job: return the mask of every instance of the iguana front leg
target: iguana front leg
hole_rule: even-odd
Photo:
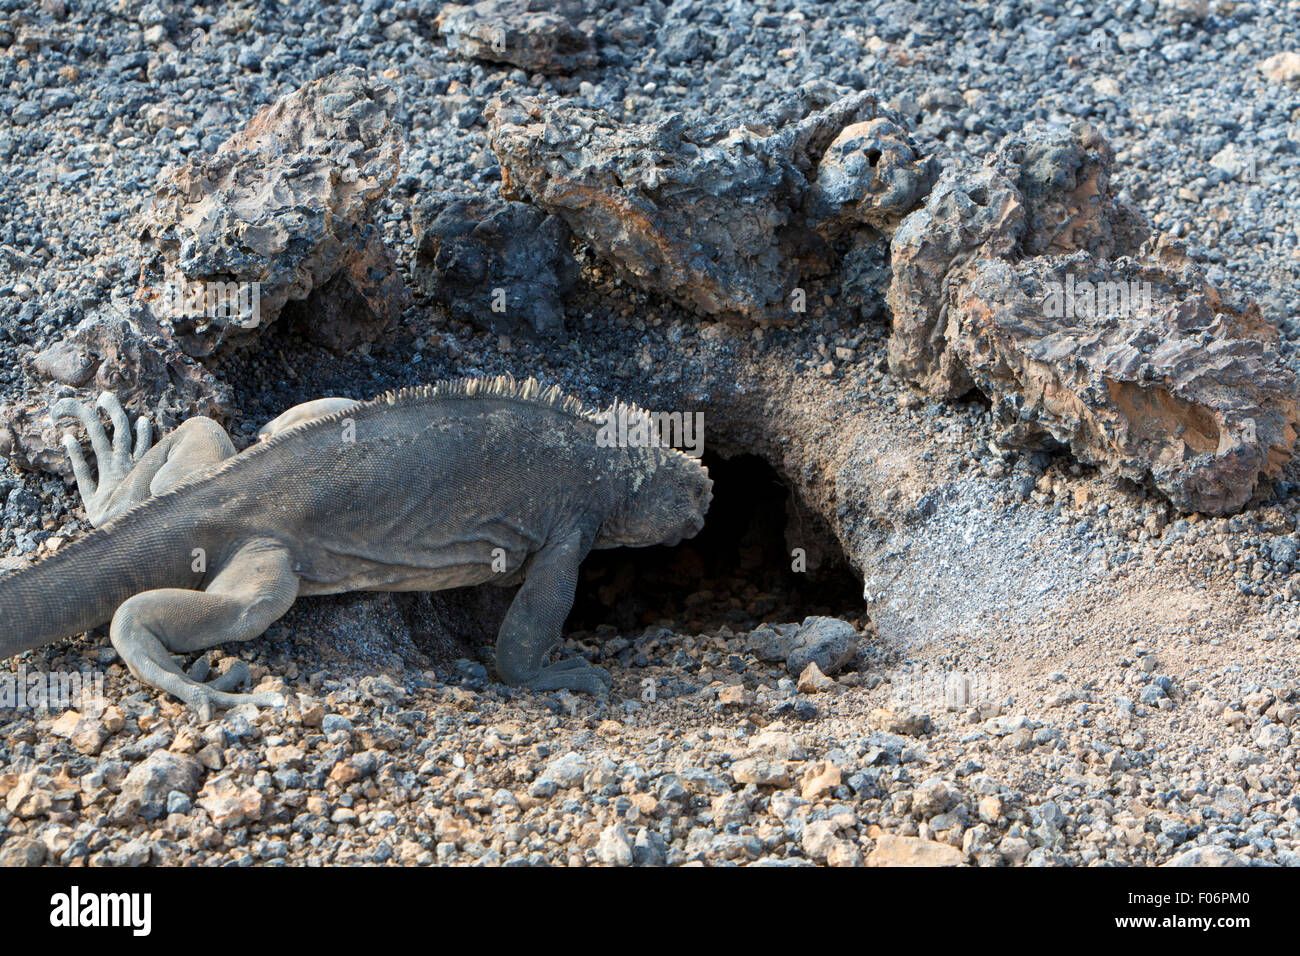
[[[204,685],[187,676],[170,654],[197,651],[231,641],[245,641],[258,637],[291,606],[298,593],[298,577],[293,573],[289,549],[271,538],[247,542],[230,558],[204,591],[170,588],[145,591],[124,602],[114,615],[110,631],[111,641],[131,673],[141,680],[177,697],[197,710],[203,720],[211,719],[212,711],[250,701],[265,707],[284,703],[277,694],[230,694],[220,680]]]
[[[362,402],[340,397],[327,397],[299,404],[290,408],[258,430],[259,439],[264,440],[305,422],[358,406]]]
[[[510,607],[499,632],[496,644],[497,672],[505,683],[541,691],[565,689],[601,696],[609,692],[611,680],[608,672],[579,659],[571,659],[542,668],[546,654],[559,641],[563,624],[572,608],[580,563],[589,551],[592,535],[579,529],[560,540],[548,544],[533,557],[527,569],[525,580]]]

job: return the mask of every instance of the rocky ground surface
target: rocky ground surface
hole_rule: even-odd
[[[357,396],[449,375],[510,372],[553,380],[595,405],[619,395],[653,407],[717,409],[705,438],[721,455],[759,454],[787,487],[834,486],[843,476],[815,459],[846,460],[870,437],[872,514],[894,522],[885,551],[856,569],[869,599],[790,583],[780,535],[745,542],[731,568],[686,547],[673,596],[637,584],[637,565],[608,564],[565,648],[612,669],[616,687],[609,701],[515,692],[491,680],[489,642],[501,594],[408,598],[366,595],[301,602],[260,641],[214,654],[214,667],[249,666],[251,683],[287,692],[287,709],[236,710],[207,725],[127,676],[101,633],[34,652],[3,667],[104,673],[104,694],[73,711],[0,713],[0,863],[771,863],[997,865],[1300,864],[1299,729],[1300,471],[1292,464],[1265,499],[1229,518],[1177,513],[1155,491],[1106,477],[1068,457],[1002,449],[985,402],[935,402],[888,372],[884,307],[843,303],[831,282],[799,327],[757,330],[704,320],[630,286],[590,253],[564,303],[564,329],[543,338],[476,329],[418,291],[414,209],[435,192],[497,198],[501,177],[484,114],[494,96],[547,93],[626,121],[745,122],[775,108],[804,83],[878,91],[941,162],[978,161],[1032,119],[1088,119],[1116,148],[1114,185],[1162,231],[1182,238],[1210,277],[1258,299],[1286,362],[1298,370],[1300,266],[1300,8],[1295,4],[1183,0],[1105,3],[592,3],[565,29],[562,65],[532,45],[520,53],[537,73],[462,56],[494,49],[467,24],[452,50],[436,25],[443,3],[300,4],[290,16],[242,3],[218,7],[0,2],[0,399],[15,400],[34,388],[27,358],[139,283],[138,226],[162,169],[214,151],[259,108],[319,77],[356,64],[388,81],[406,143],[400,174],[375,217],[415,299],[392,334],[338,354],[299,337],[287,321],[208,365],[232,388],[230,430],[241,446],[286,406],[327,393]],[[5,563],[16,568],[87,529],[82,509],[61,478],[6,468],[0,475]],[[790,426],[757,436],[749,401]]]

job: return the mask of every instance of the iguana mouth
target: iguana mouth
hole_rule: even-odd
[[[690,530],[661,543],[669,547],[674,547],[686,540],[692,538],[703,530],[705,523],[703,518],[692,518],[689,524]]]

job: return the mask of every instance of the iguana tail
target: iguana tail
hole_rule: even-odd
[[[138,592],[163,587],[195,587],[203,575],[193,570],[197,530],[171,499],[154,499],[109,522],[30,567],[0,577],[0,660],[87,630],[110,621],[117,607]]]

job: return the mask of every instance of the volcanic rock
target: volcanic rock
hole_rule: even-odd
[[[405,289],[371,219],[371,211],[397,177],[403,136],[392,120],[396,97],[388,87],[371,81],[359,68],[351,68],[312,82],[262,110],[213,154],[164,173],[141,235],[146,252],[141,297],[158,303],[188,355],[206,356],[227,338],[270,324],[288,301],[302,300],[342,273],[367,306],[355,319],[372,339],[404,303]],[[209,298],[204,307],[194,307],[206,290]]]
[[[597,57],[591,38],[568,14],[581,11],[565,9],[574,5],[548,3],[541,0],[482,0],[471,5],[449,4],[442,8],[434,23],[451,50],[466,58],[511,64],[532,73],[565,74],[596,65]]]
[[[891,246],[893,276],[887,296],[888,307],[893,316],[893,331],[887,347],[891,370],[937,397],[953,399],[969,391],[973,384],[964,366],[951,349],[950,340],[957,332],[957,318],[950,308],[951,292],[971,263],[984,259],[1011,257],[1025,229],[1024,199],[1006,178],[990,168],[970,173],[946,171],[927,198],[924,207],[904,219],[893,235]]]
[[[888,356],[892,370],[938,398],[954,399],[976,386],[991,399],[1007,444],[1035,445],[1047,436],[1069,446],[1079,459],[1140,482],[1150,479],[1182,510],[1221,513],[1239,508],[1290,459],[1296,436],[1295,380],[1270,344],[1278,336],[1253,305],[1230,305],[1169,240],[1150,237],[1144,224],[1112,192],[1108,178],[1114,153],[1092,126],[1036,126],[1007,141],[983,170],[948,170],[921,208],[896,228],[891,245],[892,280],[887,299],[894,318]]]
[[[1260,484],[1276,476],[1292,455],[1300,409],[1296,380],[1262,337],[1257,307],[1234,308],[1210,285],[1189,286],[1158,267],[1128,257],[1109,262],[1079,251],[1068,256],[1033,257],[1017,264],[985,259],[957,291],[953,307],[960,317],[952,349],[979,388],[992,399],[995,413],[1008,427],[1006,441],[1023,444],[1044,433],[1069,446],[1077,458],[1139,482],[1149,478],[1181,510],[1221,514],[1242,507]]]
[[[508,199],[526,199],[563,219],[581,239],[632,283],[667,296],[698,313],[769,323],[796,321],[803,297],[795,293],[802,277],[827,273],[836,257],[827,239],[855,226],[888,228],[920,200],[930,182],[932,165],[908,143],[897,121],[866,91],[828,103],[814,92],[793,98],[787,106],[812,110],[779,126],[772,122],[688,129],[679,115],[654,124],[621,125],[604,113],[546,100],[496,101],[489,107],[490,142],[502,166],[502,192]]]
[[[1069,124],[1032,124],[1002,143],[993,159],[993,166],[1014,184],[1026,207],[1026,230],[1019,253],[1026,256],[1062,253],[1083,250],[1104,258],[1135,254],[1150,232],[1137,211],[1119,200],[1109,184],[1115,152],[1099,131],[1087,122]]]
[[[414,272],[418,283],[431,295],[448,306],[453,316],[494,331],[513,334],[522,331],[550,333],[563,326],[563,298],[577,278],[577,266],[569,250],[570,232],[564,221],[525,203],[466,197],[451,197],[425,204],[416,210],[413,223],[417,252]]]

